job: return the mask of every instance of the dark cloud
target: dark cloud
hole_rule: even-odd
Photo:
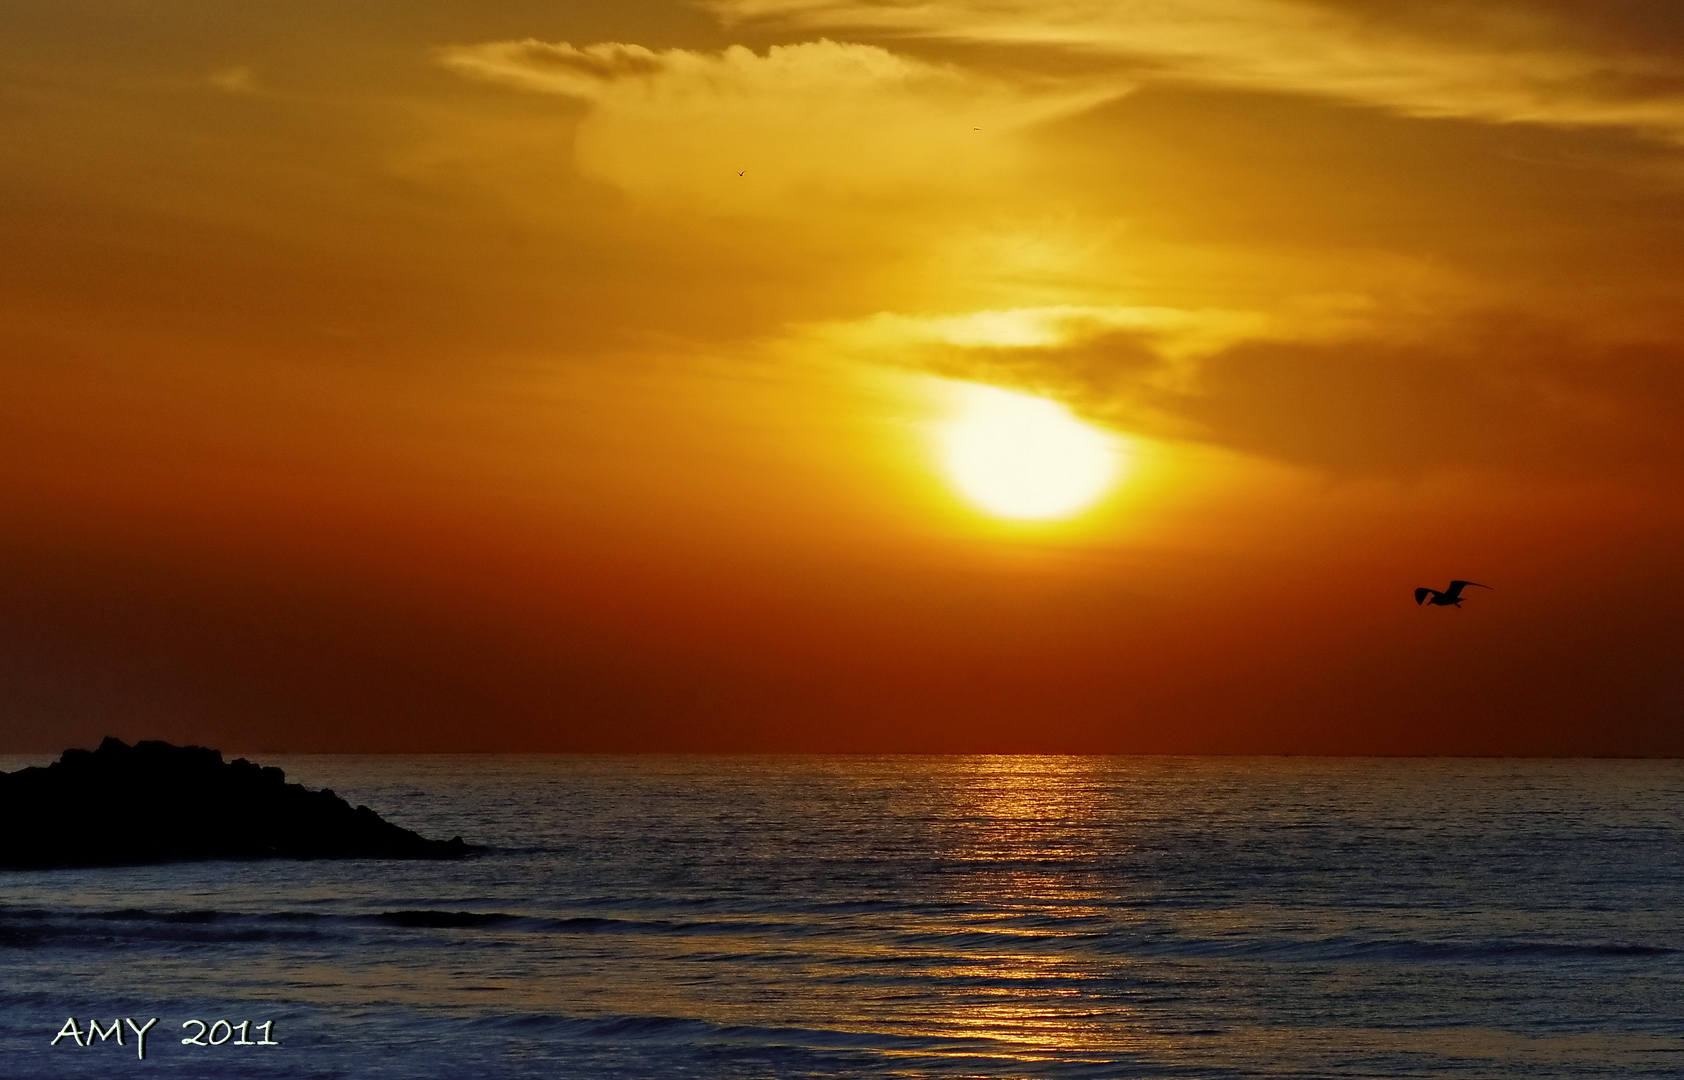
[[[1141,381],[1161,368],[1163,361],[1147,336],[1135,331],[1113,331],[1076,345],[1044,348],[947,346],[917,353],[919,366],[940,376],[1014,387],[1028,393],[1070,400],[1115,420],[1130,401],[1138,401]]]
[[[1447,324],[1436,335],[1400,341],[1379,336],[1324,343],[1250,342],[1225,351],[1202,366],[1199,392],[1182,397],[1175,407],[1217,441],[1235,448],[1342,473],[1411,476],[1439,470],[1480,469],[1559,474],[1650,474],[1684,467],[1684,439],[1673,422],[1684,402],[1684,350],[1677,343],[1597,344],[1559,327],[1527,319],[1491,316]]]
[[[1320,341],[1250,340],[1232,345],[1180,371],[1160,357],[1150,336],[1125,330],[1061,348],[952,349],[923,360],[936,374],[998,384],[1064,400],[1099,421],[1143,434],[1191,437],[1245,453],[1346,476],[1405,477],[1471,469],[1556,477],[1654,478],[1684,471],[1684,436],[1675,419],[1684,412],[1684,345],[1673,341],[1601,342],[1572,327],[1515,313],[1484,313],[1421,326],[1380,329]]]

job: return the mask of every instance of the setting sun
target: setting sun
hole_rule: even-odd
[[[1121,464],[1117,439],[1075,417],[1066,406],[1053,401],[976,384],[964,384],[959,407],[940,432],[940,456],[950,478],[961,493],[991,515],[1018,520],[1055,520],[1070,517],[1094,504],[1114,483]]]

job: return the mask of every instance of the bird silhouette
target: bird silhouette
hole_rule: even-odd
[[[1461,594],[1463,589],[1470,585],[1489,589],[1493,587],[1465,580],[1452,580],[1446,590],[1437,590],[1426,587],[1420,587],[1415,590],[1415,600],[1418,605],[1427,604],[1435,606],[1453,606],[1460,607],[1463,598]]]
[[[746,170],[741,170],[743,171],[738,171],[737,174],[739,177],[743,176]]]

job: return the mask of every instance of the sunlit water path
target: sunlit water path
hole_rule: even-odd
[[[492,853],[460,863],[270,861],[0,875],[0,1073],[9,1078],[139,1076],[663,1078],[900,1077],[1679,1077],[1684,1060],[1684,762],[1269,759],[462,756],[275,758],[293,780],[328,787],[422,833],[489,843]],[[129,1041],[49,1044],[68,1019],[153,1018],[144,1065]],[[270,1023],[278,1046],[182,1045],[193,1020]]]

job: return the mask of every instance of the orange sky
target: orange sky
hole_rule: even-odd
[[[1615,754],[1684,754],[1684,15],[1661,3],[1520,0],[1473,5],[1342,0],[710,0],[704,3],[64,3],[11,5],[0,63],[0,751],[54,751],[109,735],[202,742],[241,752],[535,750]],[[1122,478],[1098,503],[1064,520],[1006,521],[968,498],[943,468],[940,435],[970,383],[1059,401],[1127,449]],[[1411,590],[1458,577],[1490,584],[1461,610],[1416,607]]]

